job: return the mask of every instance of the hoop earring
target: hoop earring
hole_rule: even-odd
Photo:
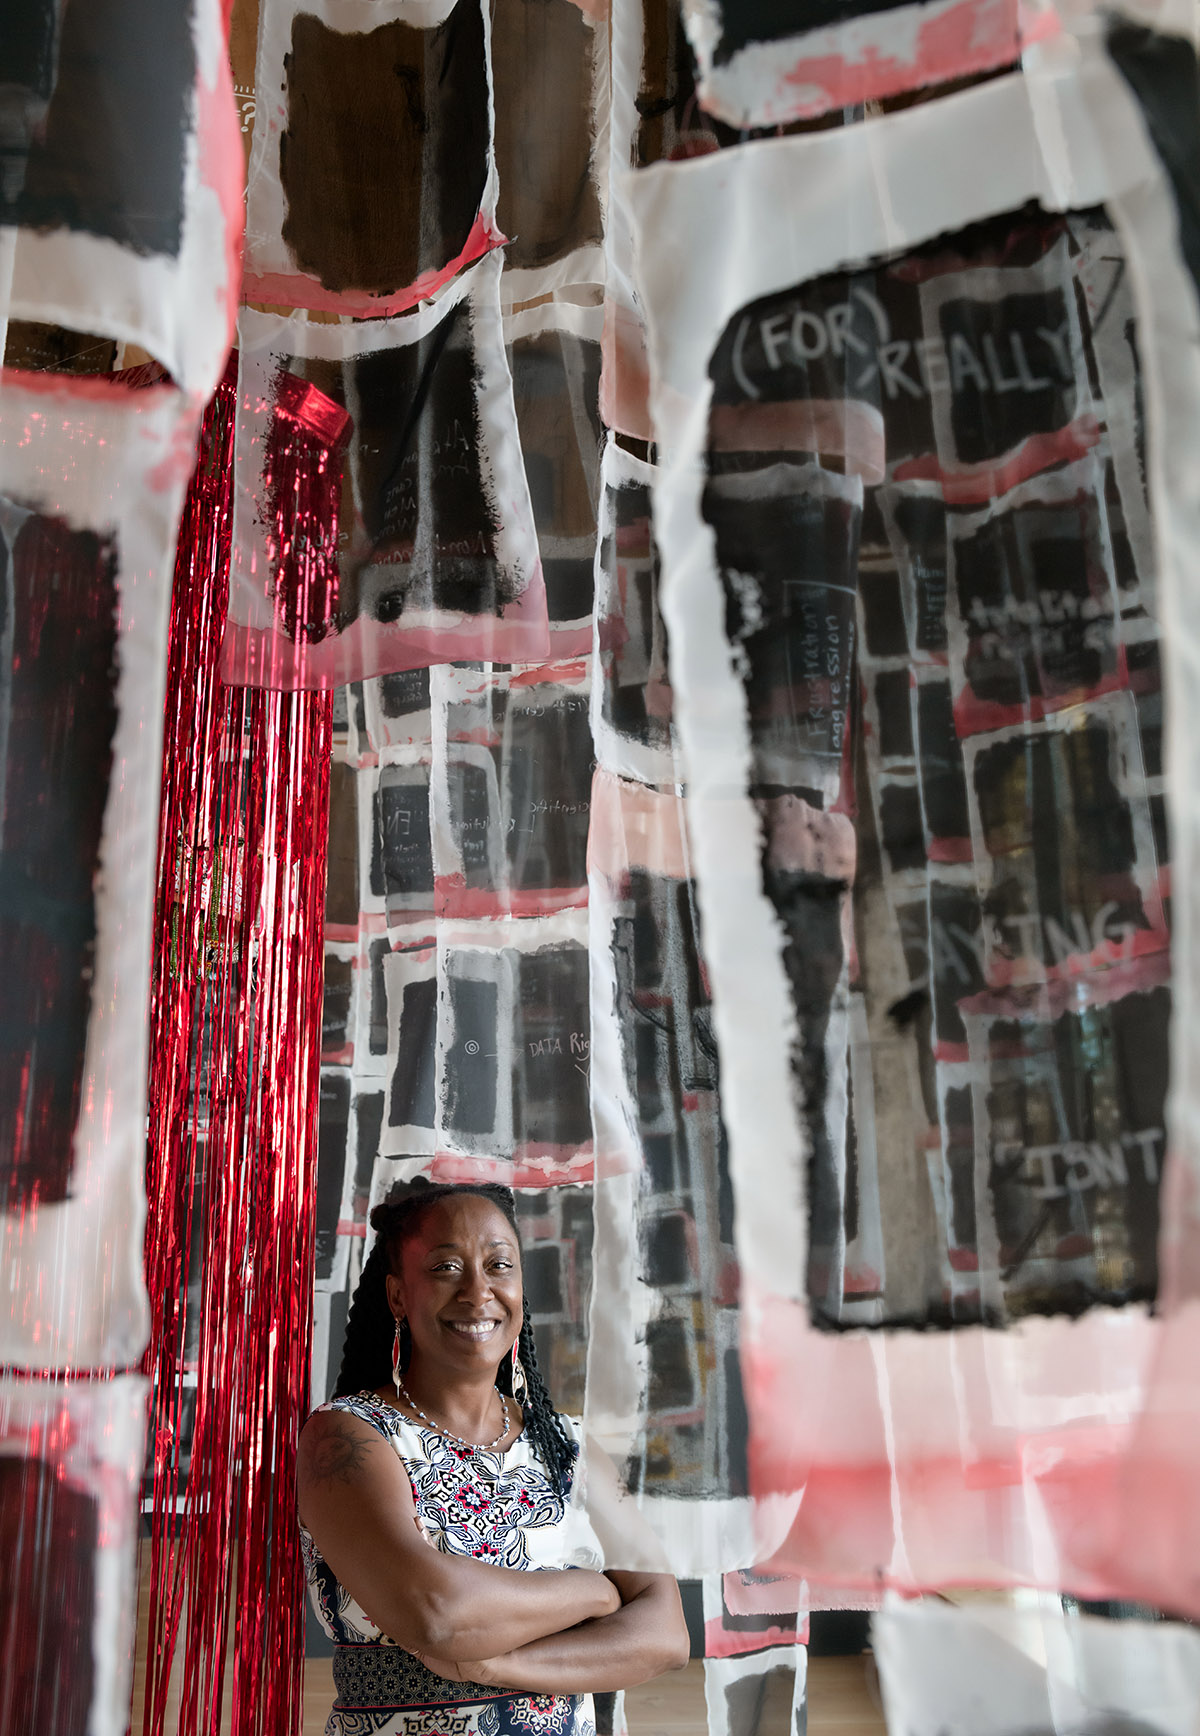
[[[518,1353],[518,1345],[514,1343],[512,1354],[511,1389],[513,1397],[520,1402],[524,1402],[528,1392],[528,1384],[525,1370]]]
[[[392,1381],[399,1399],[402,1385],[403,1337],[403,1329],[407,1324],[403,1315],[396,1318],[392,1350]]]

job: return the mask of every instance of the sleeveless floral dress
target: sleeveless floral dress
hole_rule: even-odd
[[[407,1471],[417,1512],[436,1547],[515,1570],[603,1566],[602,1553],[588,1520],[559,1496],[525,1432],[504,1451],[464,1451],[439,1432],[419,1426],[369,1392],[336,1399],[321,1409],[348,1412],[370,1423],[388,1440]],[[301,1522],[300,1533],[309,1594],[320,1623],[334,1643],[333,1673],[337,1696],[324,1736],[596,1736],[591,1695],[514,1694],[480,1684],[445,1681],[382,1633],[338,1581]],[[564,1416],[569,1431],[579,1439],[578,1423]]]

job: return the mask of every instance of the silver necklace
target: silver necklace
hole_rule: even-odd
[[[471,1443],[447,1428],[433,1421],[413,1400],[402,1380],[397,1374],[395,1381],[397,1390],[411,1410],[435,1431],[458,1443],[468,1453],[494,1450],[505,1438],[510,1431],[510,1420],[505,1395],[497,1389],[501,1404],[503,1423],[501,1431],[493,1441],[486,1443]]]

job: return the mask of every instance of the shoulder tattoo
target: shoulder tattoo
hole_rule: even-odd
[[[306,1455],[306,1471],[313,1482],[327,1484],[352,1482],[366,1461],[372,1442],[334,1413],[328,1418]]]

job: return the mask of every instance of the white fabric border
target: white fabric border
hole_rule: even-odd
[[[567,332],[582,339],[598,343],[602,339],[603,309],[600,304],[590,305],[564,299],[553,299],[503,314],[504,343],[510,345],[523,339],[551,331]]]

